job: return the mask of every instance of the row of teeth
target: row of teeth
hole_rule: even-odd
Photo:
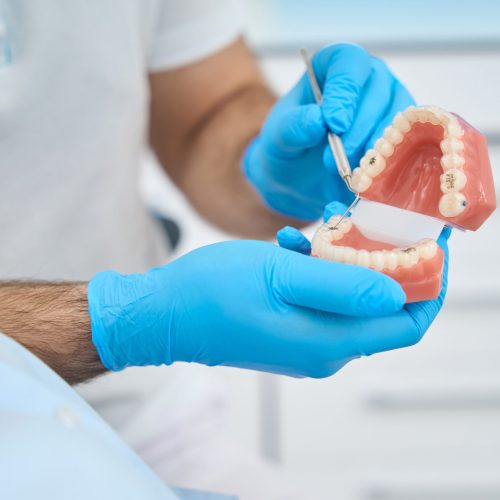
[[[468,179],[463,171],[465,161],[463,156],[464,144],[461,139],[465,132],[460,125],[456,116],[434,106],[417,107],[411,106],[403,112],[399,112],[395,117],[391,125],[385,129],[383,136],[376,141],[374,148],[367,151],[360,162],[360,167],[354,169],[351,181],[354,189],[359,193],[366,191],[372,183],[373,179],[379,175],[385,168],[387,159],[393,154],[395,146],[402,142],[405,134],[409,131],[414,123],[430,123],[443,126],[444,136],[440,144],[442,155],[440,162],[444,172],[440,177],[440,187],[443,194],[439,203],[439,211],[445,217],[455,217],[462,213],[467,204],[466,199],[462,192]]]
[[[334,217],[320,227],[316,233],[312,241],[312,253],[321,258],[347,264],[351,264],[370,268],[380,271],[385,269],[393,271],[398,267],[409,268],[417,264],[420,259],[432,259],[436,254],[438,246],[434,240],[430,239],[426,239],[421,241],[414,246],[403,248],[396,248],[390,251],[386,250],[376,251],[358,250],[351,247],[333,245],[332,242],[341,239],[346,232],[350,231],[352,224],[349,220],[345,220],[334,230],[330,230],[338,220],[338,217]]]

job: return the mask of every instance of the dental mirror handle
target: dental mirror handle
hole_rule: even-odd
[[[336,163],[339,174],[346,184],[350,191],[357,195],[357,192],[352,188],[351,177],[352,171],[340,137],[330,131],[329,131],[327,135],[329,145]],[[321,106],[323,102],[322,93],[315,75],[311,59],[306,48],[301,48],[300,52],[305,63],[309,81],[317,104]]]

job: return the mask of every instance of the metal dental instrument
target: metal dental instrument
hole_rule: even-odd
[[[328,142],[337,166],[339,174],[346,184],[349,190],[357,196],[333,228],[334,229],[340,224],[352,209],[356,206],[360,199],[359,195],[352,186],[351,179],[352,171],[340,137],[329,130],[327,136]],[[321,106],[323,102],[323,98],[308,51],[304,47],[299,51],[305,63],[308,76],[311,87],[317,104]]]

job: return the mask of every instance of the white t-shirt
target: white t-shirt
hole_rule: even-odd
[[[166,240],[157,230],[140,201],[137,185],[138,167],[145,148],[148,116],[148,73],[187,64],[218,50],[235,39],[239,30],[231,0],[70,0],[0,0],[0,116],[0,278],[88,279],[97,271],[111,268],[121,272],[140,272],[166,262]]]
[[[148,118],[148,73],[191,63],[220,49],[234,40],[239,32],[232,0],[0,0],[0,278],[87,279],[99,270],[112,269],[122,272],[140,272],[166,262],[166,239],[158,233],[140,200],[137,184],[138,167],[145,149]],[[183,421],[191,400],[209,398],[210,389],[201,391],[202,396],[193,396],[193,384],[183,380],[181,391],[169,391],[168,386],[178,386],[170,367],[152,367],[108,375],[86,386],[83,394],[138,450],[143,443],[167,443],[173,424],[166,424],[165,416]],[[182,405],[183,417],[173,415]],[[205,414],[198,406],[193,411]],[[178,403],[181,396],[187,404]]]

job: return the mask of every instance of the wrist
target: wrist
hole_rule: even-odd
[[[100,272],[94,276],[88,285],[88,305],[91,322],[92,340],[103,365],[109,370],[118,371],[131,366],[139,366],[171,364],[169,341],[168,321],[165,314],[168,307],[168,298],[163,296],[168,294],[165,283],[158,283],[158,273],[164,273],[165,268],[157,268],[144,274],[124,275],[111,271]],[[164,309],[159,310],[160,305],[164,305]]]

